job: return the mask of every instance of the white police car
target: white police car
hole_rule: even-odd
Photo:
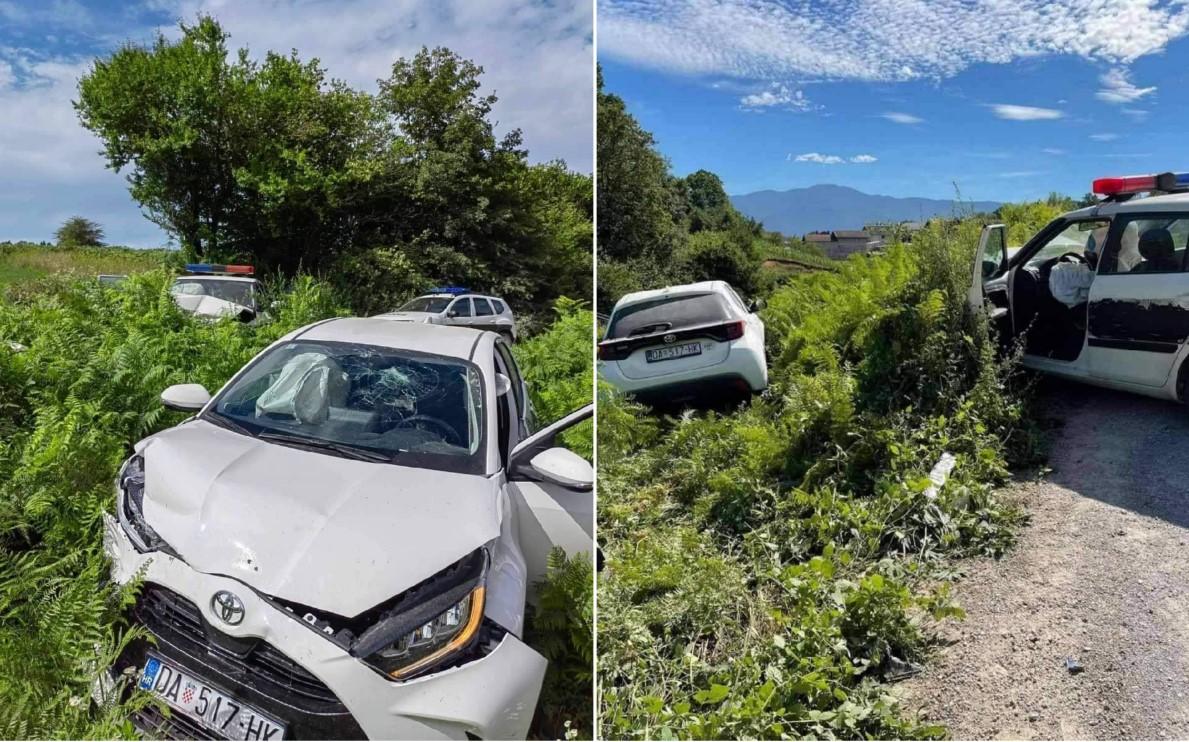
[[[247,322],[255,320],[261,311],[258,302],[258,282],[252,275],[255,269],[245,265],[185,264],[187,274],[175,278],[169,292],[180,308],[197,316],[208,319],[231,317]]]
[[[764,325],[756,313],[757,305],[745,303],[725,281],[709,281],[627,294],[616,303],[607,322],[604,339],[598,345],[598,371],[605,380],[621,391],[673,401],[721,394],[725,391],[744,393],[760,392],[768,385]]]
[[[971,307],[986,308],[1006,339],[1023,337],[1025,366],[1045,373],[1156,397],[1185,401],[1189,366],[1184,362],[1189,349],[1189,273],[1186,258],[1189,241],[1189,172],[1154,175],[1102,178],[1094,181],[1092,191],[1105,199],[1098,204],[1064,214],[1035,235],[1022,248],[1008,255],[1004,225],[985,227],[976,254],[974,274],[968,296]]]
[[[408,302],[395,311],[377,316],[391,321],[434,324],[465,327],[496,332],[510,342],[515,342],[517,335],[514,316],[508,304],[501,298],[472,292],[468,289],[460,287],[439,287]]]
[[[194,383],[170,387],[161,394],[165,406],[195,413],[187,421],[140,441],[118,475],[115,514],[105,515],[105,546],[116,582],[144,581],[129,618],[154,638],[130,643],[112,669],[162,698],[173,711],[166,719],[151,705],[137,712],[133,724],[150,735],[174,739],[523,739],[540,693],[547,660],[523,642],[525,608],[554,545],[572,556],[593,554],[593,469],[588,461],[554,443],[559,434],[592,415],[590,405],[536,432],[530,430],[527,390],[506,342],[487,331],[340,317],[309,325],[283,337],[252,360],[213,396]]]

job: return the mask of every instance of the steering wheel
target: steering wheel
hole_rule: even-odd
[[[1083,253],[1073,252],[1066,252],[1058,258],[1057,262],[1068,262],[1072,263],[1079,262],[1086,265],[1088,262]],[[1068,258],[1073,258],[1073,260],[1065,260]]]
[[[417,414],[402,419],[397,423],[397,427],[420,429],[437,434],[443,441],[452,445],[463,446],[463,438],[452,425],[434,416],[423,414]]]

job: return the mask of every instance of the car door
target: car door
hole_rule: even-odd
[[[1116,219],[1107,240],[1089,298],[1087,345],[1091,375],[1104,380],[1159,387],[1167,382],[1177,357],[1189,334],[1189,275],[1186,271],[1186,243],[1189,239],[1189,213],[1120,214]]]
[[[509,377],[512,387],[513,395],[518,412],[520,431],[519,440],[528,437],[535,427],[535,416],[527,384],[520,373],[514,357],[505,342],[501,339],[496,341],[495,345],[498,368]]]
[[[495,331],[499,331],[498,317],[495,313],[488,299],[484,297],[472,297],[475,317],[472,326],[477,329]]]
[[[448,319],[448,324],[458,326],[469,326],[473,320],[473,311],[470,297],[456,298],[447,311],[446,315]]]
[[[983,228],[976,252],[972,280],[968,293],[968,303],[973,310],[986,310],[990,319],[999,331],[1001,338],[1010,339],[1014,331],[1011,321],[1008,260],[1006,226],[1002,224],[991,224]]]
[[[559,435],[590,418],[595,405],[589,404],[546,427],[519,443],[510,454],[507,469],[507,485],[515,513],[519,544],[526,563],[528,581],[531,585],[543,579],[547,572],[549,554],[554,547],[559,547],[570,557],[593,554],[594,500],[593,488],[594,472],[590,462],[556,443]]]

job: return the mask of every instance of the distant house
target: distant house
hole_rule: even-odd
[[[841,259],[858,252],[868,252],[880,248],[883,244],[883,239],[862,230],[837,230],[830,232],[814,232],[806,234],[804,238],[806,243],[820,247],[828,257],[835,259]]]
[[[926,227],[926,222],[918,221],[904,221],[900,222],[875,222],[864,225],[863,230],[885,242],[912,242],[913,235]]]

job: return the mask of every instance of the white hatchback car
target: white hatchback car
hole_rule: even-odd
[[[598,369],[604,379],[621,391],[647,396],[656,395],[671,400],[721,392],[725,388],[745,393],[762,391],[767,386],[768,374],[765,352],[764,324],[755,313],[757,307],[745,303],[725,281],[709,281],[627,294],[617,302],[607,322],[605,337],[598,345]]]
[[[316,323],[277,340],[242,369],[212,398],[199,384],[172,386],[161,394],[165,406],[197,413],[185,422],[140,441],[118,476],[116,513],[105,518],[105,543],[116,582],[145,581],[129,619],[151,632],[155,642],[135,641],[112,668],[163,699],[173,711],[167,720],[149,706],[133,722],[151,734],[174,738],[289,739],[512,739],[526,736],[548,663],[521,640],[526,606],[554,545],[574,556],[593,553],[593,470],[587,460],[553,443],[558,434],[591,415],[590,405],[535,433],[530,432],[528,392],[506,343],[492,332],[345,317]]]
[[[994,224],[985,228],[978,246],[968,299],[973,309],[986,309],[1005,339],[1023,337],[1023,365],[1045,373],[1160,398],[1187,401],[1186,384],[1189,379],[1189,300],[1189,173],[1096,179],[1091,190],[1106,197],[1101,203],[1065,214],[1041,230],[1018,251],[1006,250],[1006,227]],[[1065,274],[1053,281],[1054,269]]]
[[[400,322],[424,323],[468,327],[496,332],[510,342],[516,342],[517,334],[513,313],[505,301],[496,297],[472,293],[467,289],[455,287],[441,287],[408,302],[395,311],[377,315],[382,318]]]

